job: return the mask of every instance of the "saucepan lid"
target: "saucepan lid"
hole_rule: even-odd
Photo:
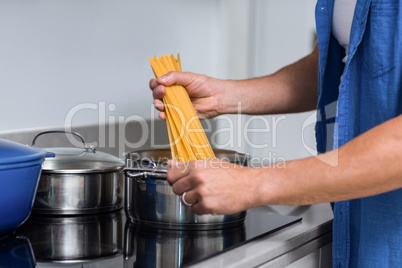
[[[41,135],[52,133],[69,133],[77,137],[83,142],[83,148],[73,147],[62,147],[44,148],[55,153],[55,157],[47,159],[44,162],[42,169],[42,173],[88,173],[111,172],[123,169],[124,165],[124,161],[113,155],[99,151],[95,148],[86,146],[85,142],[82,136],[76,132],[56,131],[45,131],[47,132],[42,132],[36,135],[32,143],[33,147],[37,138]]]

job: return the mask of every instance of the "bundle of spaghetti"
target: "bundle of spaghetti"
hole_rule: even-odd
[[[167,127],[172,156],[172,159],[183,161],[192,161],[198,159],[214,158],[215,156],[191,101],[186,89],[180,85],[173,85],[166,88],[166,92],[163,98],[165,109]],[[157,78],[172,71],[181,71],[180,55],[178,54],[176,59],[171,55],[164,55],[160,58],[156,57],[152,58],[148,58],[151,64],[155,77]]]

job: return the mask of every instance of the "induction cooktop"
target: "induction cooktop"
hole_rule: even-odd
[[[75,216],[65,217],[33,215],[20,227],[15,231],[7,236],[0,239],[0,267],[7,267],[11,263],[22,263],[24,267],[49,267],[186,267],[244,244],[284,228],[289,227],[301,221],[301,217],[287,216],[267,212],[263,209],[249,209],[244,223],[233,227],[214,230],[171,230],[133,224],[126,218],[123,210],[107,213],[84,216]]]

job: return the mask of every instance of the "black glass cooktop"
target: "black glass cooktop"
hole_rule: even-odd
[[[300,217],[276,215],[257,208],[248,211],[244,224],[238,226],[216,230],[177,230],[159,229],[146,226],[136,225],[127,221],[123,210],[115,212],[85,216],[75,216],[65,217],[32,215],[22,226],[12,233],[0,239],[0,267],[131,267],[185,267],[241,245],[259,237],[272,233],[301,221]]]

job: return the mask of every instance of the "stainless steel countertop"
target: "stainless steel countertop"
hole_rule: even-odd
[[[254,208],[282,215],[301,216],[303,221],[279,231],[260,238],[206,260],[196,264],[190,267],[254,267],[264,264],[265,267],[281,267],[289,261],[294,261],[332,242],[332,223],[333,215],[330,203],[307,206],[266,206]]]

